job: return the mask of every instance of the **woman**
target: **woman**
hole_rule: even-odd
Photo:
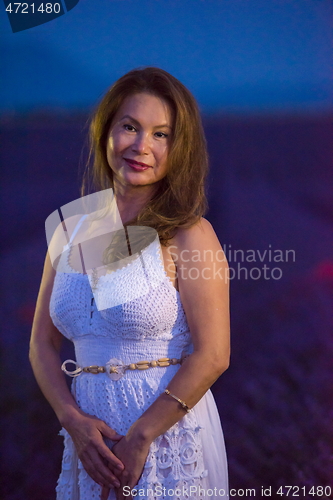
[[[135,495],[134,486],[140,498],[226,497],[228,492],[226,459],[222,432],[215,403],[209,388],[229,365],[229,322],[227,266],[221,247],[209,222],[202,217],[205,209],[204,183],[207,167],[205,140],[196,103],[190,92],[175,78],[161,69],[149,67],[132,71],[120,78],[109,90],[98,107],[91,124],[91,140],[94,159],[92,176],[97,191],[112,188],[120,217],[126,231],[126,240],[130,256],[131,236],[137,228],[154,228],[158,234],[158,249],[154,239],[122,265],[113,273],[108,273],[107,289],[110,296],[119,297],[140,287],[142,283],[134,270],[142,255],[149,264],[144,271],[155,278],[155,284],[134,297],[106,307],[95,306],[90,276],[78,273],[73,268],[53,270],[49,254],[46,258],[32,332],[30,358],[37,381],[60,421],[65,439],[63,466],[57,488],[58,500],[124,499]],[[63,334],[74,341],[77,361],[72,395],[68,390],[61,367],[59,352]],[[64,224],[71,228],[71,244],[86,222],[85,217],[73,217]],[[69,375],[68,364],[62,367]]]

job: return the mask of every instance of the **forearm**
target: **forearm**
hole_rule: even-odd
[[[225,356],[225,360],[221,362],[212,362],[211,356],[206,355],[199,352],[193,352],[184,362],[176,374],[172,379],[168,385],[170,392],[186,403],[189,408],[192,408],[203,396],[211,386],[228,366],[227,356]],[[128,432],[128,436],[139,441],[146,442],[151,442],[157,437],[165,432],[185,415],[186,411],[182,407],[175,399],[163,392],[157,399],[142,415],[131,427]]]
[[[64,375],[61,370],[61,363],[59,353],[52,343],[45,342],[41,346],[37,343],[31,343],[29,355],[34,374],[38,384],[44,395],[54,410],[62,426],[66,426],[67,421],[77,414],[82,413],[75,401],[68,388]]]

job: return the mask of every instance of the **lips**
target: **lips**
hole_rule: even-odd
[[[153,168],[150,165],[130,159],[124,158],[124,159],[130,167],[134,169],[134,170],[141,171],[145,170],[149,168]]]

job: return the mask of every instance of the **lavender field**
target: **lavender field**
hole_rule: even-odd
[[[278,493],[280,486],[292,486],[302,499],[333,498],[333,313],[333,218],[332,117],[289,116],[247,118],[205,117],[205,126],[211,163],[209,186],[210,211],[206,216],[212,223],[226,252],[231,270],[232,359],[230,368],[212,387],[222,419],[229,461],[230,487],[236,490],[233,498],[245,498],[244,489],[255,488],[256,497],[262,498],[262,487],[271,489],[270,499],[286,498]],[[62,440],[58,435],[59,424],[35,383],[28,360],[28,345],[32,319],[46,250],[44,223],[47,216],[56,209],[79,196],[79,181],[85,158],[86,116],[58,115],[3,116],[0,120],[2,185],[1,189],[2,237],[1,270],[2,281],[1,336],[2,461],[0,498],[4,500],[52,500],[61,460]],[[63,356],[72,356],[72,347],[65,342]]]

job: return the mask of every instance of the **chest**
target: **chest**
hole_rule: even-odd
[[[136,259],[117,271],[100,277],[97,284],[92,282],[92,277],[86,274],[74,272],[68,265],[68,260],[64,260],[63,272],[57,272],[52,293],[50,307],[50,313],[54,323],[63,334],[71,339],[89,333],[99,332],[97,335],[138,339],[151,338],[171,338],[175,332],[184,332],[188,330],[185,314],[177,291],[172,280],[171,268],[167,270],[164,264],[171,256],[167,254],[165,259],[160,246],[151,245]]]

